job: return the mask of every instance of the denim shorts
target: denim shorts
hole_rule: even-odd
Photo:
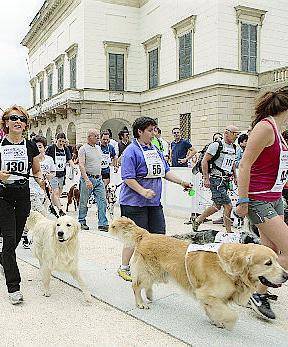
[[[61,189],[63,189],[65,179],[64,175],[63,177],[53,177],[49,182],[52,189],[54,190],[58,188]]]
[[[271,219],[276,216],[280,216],[284,215],[284,206],[282,198],[279,198],[278,200],[271,202],[255,200],[250,199],[250,201],[248,207],[248,217],[252,224],[260,224],[265,222],[265,218],[267,219]]]
[[[143,206],[143,207],[124,205],[120,205],[121,211],[121,216],[124,216],[134,221],[138,226],[147,230],[151,233],[161,234],[165,234],[166,230],[165,220],[163,212],[163,208],[162,205],[158,206]]]
[[[212,195],[212,200],[215,204],[215,205],[219,206],[231,204],[231,200],[229,196],[228,195],[228,191],[229,181],[220,177],[215,177],[211,176],[210,179],[210,188]]]

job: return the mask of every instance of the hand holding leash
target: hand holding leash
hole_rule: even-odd
[[[6,181],[9,177],[11,173],[7,171],[0,171],[0,180],[2,181]]]

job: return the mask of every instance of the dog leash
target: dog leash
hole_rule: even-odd
[[[192,282],[188,269],[187,259],[188,257],[188,252],[187,252],[189,245],[188,245],[184,259],[185,269],[189,284],[190,284],[192,290],[194,286],[193,286]]]

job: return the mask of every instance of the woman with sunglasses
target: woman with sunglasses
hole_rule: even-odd
[[[8,298],[13,305],[23,302],[23,296],[20,290],[20,285],[21,279],[16,259],[15,251],[21,239],[25,224],[30,211],[30,201],[29,180],[28,178],[31,168],[34,176],[38,177],[37,181],[39,185],[43,185],[43,179],[38,158],[39,152],[35,143],[25,139],[23,134],[28,125],[28,114],[26,110],[20,106],[15,105],[4,111],[1,121],[4,131],[6,135],[1,142],[0,148],[0,224],[3,237],[3,247],[0,256],[1,269],[4,270],[8,292]]]
[[[288,121],[288,90],[281,89],[274,92],[267,92],[258,100],[255,110],[255,118],[252,124],[252,131],[250,135],[242,158],[239,165],[238,186],[239,198],[237,204],[237,214],[243,217],[247,215],[251,222],[256,225],[260,232],[261,244],[271,248],[279,255],[279,263],[288,271],[288,227],[284,221],[284,210],[282,196],[283,189],[287,181],[288,167],[288,146],[281,133],[281,129],[287,127]],[[273,296],[268,293],[266,284],[270,284],[262,280],[263,284],[259,284],[257,291],[250,299],[250,304],[255,311],[262,316],[269,319],[276,319],[275,314],[271,308],[269,301]],[[268,268],[273,263],[268,258],[265,264]]]

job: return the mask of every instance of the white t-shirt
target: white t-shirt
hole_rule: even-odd
[[[110,139],[109,144],[111,144],[114,148],[117,158],[119,154],[118,142],[116,140],[112,139]]]
[[[44,158],[44,160],[40,162],[40,167],[43,174],[49,174],[56,171],[56,168],[52,157],[45,155]],[[29,182],[30,192],[32,194],[39,194],[42,196],[44,195],[44,191],[40,188],[39,184],[36,182],[34,178],[29,178]]]

